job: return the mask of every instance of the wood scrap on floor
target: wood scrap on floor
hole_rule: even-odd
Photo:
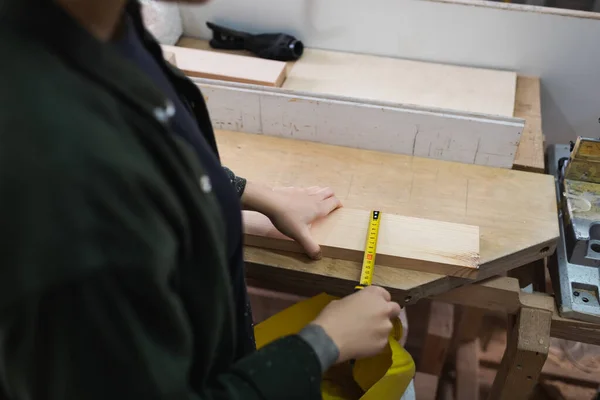
[[[306,49],[301,59],[295,62],[283,87],[287,89],[373,100],[385,101],[459,111],[512,117],[515,103],[516,73],[512,72],[477,68],[463,67],[377,56],[310,49]]]
[[[479,228],[475,226],[382,213],[377,248],[376,265],[381,265],[434,272],[444,272],[460,268],[478,268],[479,258]],[[324,218],[312,224],[311,233],[321,247],[323,256],[352,261],[362,261],[367,235],[370,211],[343,207]],[[265,215],[245,210],[244,217],[245,245],[269,249],[302,252],[302,247],[279,232]]]
[[[195,77],[276,87],[281,86],[286,77],[286,63],[282,62],[222,53],[184,48],[176,46],[161,45],[163,51],[174,55],[176,66],[189,76]]]

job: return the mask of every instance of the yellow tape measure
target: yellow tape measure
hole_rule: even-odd
[[[380,211],[372,211],[371,214],[367,234],[366,245],[363,260],[359,285],[355,287],[356,290],[360,290],[367,286],[371,285],[374,271],[377,243],[380,223],[381,215]]]

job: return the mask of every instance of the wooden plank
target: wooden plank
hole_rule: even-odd
[[[365,100],[386,101],[399,104],[409,104],[455,111],[512,117],[515,103],[516,73],[486,69],[463,67],[377,56],[311,49],[306,49],[302,57],[294,64],[283,87],[292,90],[351,97]]]
[[[469,225],[479,226],[481,264],[478,270],[461,271],[461,278],[480,279],[499,274],[552,252],[558,236],[553,178],[546,175],[390,154],[252,134],[218,131],[216,135],[223,163],[246,178],[275,186],[331,186],[346,208],[367,210],[378,209],[383,212]],[[348,268],[355,268],[349,263]]]
[[[337,96],[311,98],[310,92],[305,95],[292,91],[296,96],[291,98],[274,96],[270,93],[260,93],[259,98],[252,98],[247,92],[205,85],[200,83],[210,109],[214,125],[219,129],[223,129],[290,137],[382,151],[438,158],[452,161],[469,162],[510,168],[519,143],[518,137],[514,137],[508,129],[501,132],[496,132],[496,125],[503,120],[487,119],[480,120],[492,125],[493,131],[479,132],[479,125],[470,119],[455,121],[451,124],[440,123],[432,127],[431,123],[425,124],[420,119],[427,121],[427,115],[413,115],[397,121],[392,117],[381,118],[381,113],[355,106],[356,100],[336,105],[337,112],[330,112],[331,100],[341,99]],[[526,78],[525,85],[517,85],[517,95],[525,98],[516,98],[515,109],[526,111],[514,116],[528,120],[533,117],[524,109],[534,102]],[[177,46],[251,56],[247,51],[228,51],[211,49],[207,41],[183,37]],[[452,136],[453,146],[444,146],[445,134],[439,135],[440,128],[444,132],[469,132],[469,135]],[[498,160],[499,149],[506,149],[506,144],[512,141],[514,148],[507,153],[510,157]],[[405,127],[402,133],[413,140],[398,140],[398,127]],[[430,127],[436,132],[434,136],[424,134]],[[494,149],[492,156],[486,154],[486,149]],[[292,69],[295,62],[288,62],[288,70]],[[486,142],[491,140],[497,142],[488,146]],[[451,116],[440,113],[445,119]],[[399,108],[392,103],[389,108]],[[421,131],[420,137],[414,132]],[[514,160],[519,165],[524,162]],[[475,146],[478,142],[484,146]],[[409,129],[412,122],[413,130]],[[505,138],[508,142],[501,143]]]
[[[518,76],[515,101],[514,116],[525,120],[525,124],[514,162],[513,168],[525,171],[543,173],[545,170],[544,143],[545,139],[542,130],[542,121],[540,91],[540,79],[533,77]]]
[[[552,313],[545,310],[523,307],[520,312],[509,339],[508,344],[489,396],[488,400],[526,400],[537,382],[541,371],[548,354],[550,343],[550,330]]]
[[[421,271],[445,273],[451,269],[478,268],[479,258],[479,228],[475,226],[382,213],[377,246],[377,264]],[[360,262],[363,257],[369,222],[370,211],[343,207],[324,218],[312,224],[311,231],[313,236],[320,245],[324,256],[344,260]],[[267,217],[256,212],[244,211],[245,245],[277,250],[293,251],[302,253],[303,249],[296,243],[278,231]]]
[[[480,348],[479,339],[475,339],[464,343],[461,343],[457,349],[456,356],[456,398],[460,399],[479,400],[479,346]]]
[[[525,126],[518,145],[513,165],[514,169],[522,170],[532,172],[544,172],[544,136],[542,130],[541,116],[540,79],[536,77],[519,76],[517,78],[514,109],[513,117],[522,118],[525,122]],[[206,50],[253,56],[252,53],[245,51],[233,51],[212,49],[208,43],[208,41],[186,37],[182,37],[177,44],[178,46]],[[288,72],[293,66],[295,62],[288,62]]]
[[[163,51],[174,53],[178,68],[185,72],[189,76],[259,85],[278,87],[282,84],[286,76],[286,64],[282,62],[222,53],[192,49],[166,45],[161,45]]]
[[[360,275],[361,263],[324,257],[318,261],[310,261],[302,254],[261,249],[256,247],[246,246],[244,255],[248,280],[254,286],[272,290],[280,290],[303,295],[309,297],[324,292],[334,295],[343,296],[352,292]],[[443,292],[463,283],[464,279],[453,279],[442,275],[383,266],[377,266],[374,273],[373,284],[385,287],[390,291],[394,300],[402,304],[411,304],[432,294]]]
[[[273,136],[285,137],[328,144],[474,164],[506,168],[512,168],[524,120],[506,117],[480,116],[436,111],[436,110],[382,102],[367,102],[344,97],[323,96],[229,83],[218,83],[195,79],[205,96],[214,128]]]

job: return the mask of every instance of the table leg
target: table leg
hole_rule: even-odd
[[[479,357],[480,349],[479,334],[485,313],[485,310],[469,307],[461,307],[457,325],[455,328],[456,356],[456,399],[460,399],[479,400]]]
[[[424,400],[435,399],[440,376],[446,360],[446,356],[451,344],[454,327],[454,305],[443,302],[431,301],[430,312],[428,323],[427,333],[417,370],[419,370],[415,378],[415,382],[418,400]]]
[[[520,311],[509,335],[507,346],[489,396],[487,400],[514,400],[527,399],[537,382],[543,366],[547,358],[550,344],[550,327],[552,315],[549,311],[535,308],[523,307]]]

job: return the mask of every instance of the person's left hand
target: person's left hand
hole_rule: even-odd
[[[244,206],[266,215],[280,232],[298,242],[312,259],[321,259],[321,250],[319,245],[312,236],[310,230],[311,224],[316,220],[326,216],[336,209],[342,206],[341,202],[335,195],[332,189],[327,187],[312,187],[306,188],[286,187],[272,188],[248,183],[242,199]]]

